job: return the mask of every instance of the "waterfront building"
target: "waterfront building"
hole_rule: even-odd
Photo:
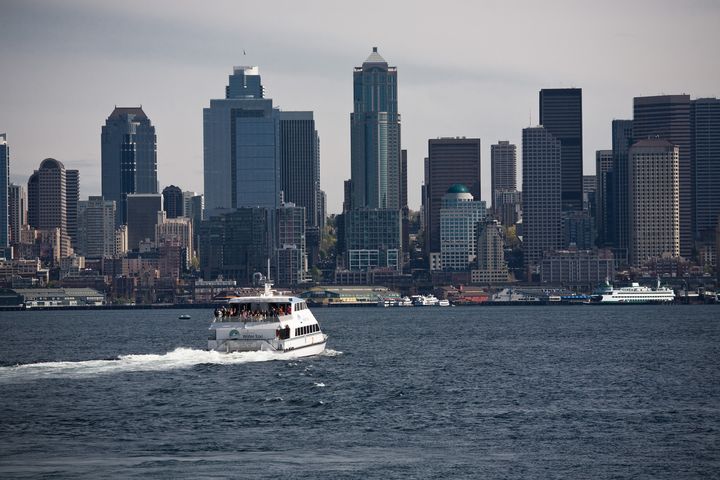
[[[20,231],[23,225],[27,224],[27,196],[25,188],[21,185],[10,184],[8,188],[8,205],[9,227],[9,240],[11,245],[16,244],[20,242]]]
[[[680,187],[679,164],[679,148],[664,139],[647,139],[636,142],[629,150],[629,189],[630,209],[629,213],[630,227],[630,261],[632,266],[640,266],[653,257],[659,257],[664,254],[674,256],[680,256],[680,238],[679,203]]]
[[[522,158],[523,186],[522,195],[523,209],[523,241],[524,261],[526,269],[531,269],[539,263],[545,251],[560,249],[563,243],[562,232],[562,205],[561,142],[542,126],[523,128]]]
[[[484,201],[476,201],[467,187],[461,184],[455,184],[449,188],[443,197],[440,212],[440,260],[443,271],[468,271],[477,257],[478,224],[485,221],[486,213],[486,205]]]
[[[613,201],[614,197],[613,182],[613,150],[596,150],[596,174],[595,178],[596,182],[596,200],[595,219],[597,235],[597,245],[604,246],[612,244],[614,225],[614,205]]]
[[[162,192],[163,203],[163,211],[167,213],[167,218],[172,219],[185,216],[185,201],[182,190],[178,187],[174,185],[171,185],[164,188]]]
[[[127,209],[126,213],[127,219],[128,250],[134,250],[139,248],[141,241],[155,239],[155,229],[158,219],[158,212],[162,211],[162,198],[160,194],[127,194],[125,198]]]
[[[491,145],[491,191],[495,215],[499,215],[495,201],[496,196],[498,191],[510,191],[517,190],[517,158],[516,145],[512,144],[508,141],[498,141],[498,143]]]
[[[702,243],[712,245],[715,236],[714,232],[720,217],[720,99],[714,98],[702,98],[691,101],[692,148],[695,174],[695,202],[694,206],[695,220],[695,238]]]
[[[10,153],[6,133],[0,134],[0,256],[7,258],[5,251],[10,244],[9,211],[8,207],[9,191],[9,181],[10,171],[9,167],[10,161]]]
[[[634,142],[650,138],[658,138],[666,140],[679,148],[679,194],[680,203],[679,207],[680,225],[680,255],[690,258],[692,254],[694,231],[694,197],[691,124],[690,119],[690,95],[665,95],[634,98],[634,113],[633,132]]]
[[[481,198],[481,140],[477,138],[441,138],[428,140],[428,154],[424,178],[426,196],[424,200],[425,210],[425,246],[427,255],[440,252],[440,211],[443,197],[451,186],[457,184],[465,185],[474,198]]]
[[[41,162],[39,169],[32,174],[28,181],[28,224],[38,230],[58,230],[58,248],[54,252],[53,256],[58,259],[70,255],[72,250],[67,228],[66,170],[62,162],[51,158],[47,158]]]
[[[598,285],[615,277],[614,256],[611,250],[607,249],[592,250],[578,249],[570,250],[559,250],[545,252],[541,263],[540,274],[542,283],[561,286],[582,291],[591,291]]]
[[[78,232],[77,249],[78,253],[90,259],[97,258],[112,257],[116,255],[116,230],[115,226],[116,210],[116,202],[107,200],[100,196],[91,196],[85,201],[80,201],[78,207]]]
[[[562,88],[560,89],[541,89],[539,97],[540,124],[561,143],[561,194],[563,211],[582,209],[583,142],[582,131],[582,88]]]
[[[237,281],[239,285],[251,285],[254,272],[261,272],[266,274],[269,248],[268,240],[270,236],[267,211],[261,208],[239,208],[239,209],[222,212],[217,211],[201,224],[199,236],[200,240],[200,266],[204,280],[213,280],[221,276],[226,279],[232,279]]]
[[[477,251],[477,263],[476,268],[471,271],[471,282],[476,284],[480,283],[482,284],[505,283],[509,281],[509,274],[506,262],[504,256],[504,237],[502,224],[495,220],[487,220],[478,224]]]
[[[629,186],[629,165],[628,152],[633,143],[633,120],[612,120],[612,129],[613,173],[614,197],[614,209],[615,225],[613,238],[606,238],[614,247],[618,261],[625,265],[628,259],[629,237],[629,200],[628,196]]]
[[[115,201],[117,208],[116,226],[127,222],[125,198],[127,194],[158,194],[156,138],[155,128],[141,107],[115,107],[102,128],[101,139],[102,174],[102,197],[106,200]]]

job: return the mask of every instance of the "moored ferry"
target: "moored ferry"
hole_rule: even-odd
[[[660,287],[659,279],[656,288],[641,286],[635,281],[629,287],[614,288],[608,281],[594,292],[593,291],[592,301],[600,303],[663,303],[675,301],[675,293],[671,288],[665,287]]]
[[[264,351],[271,352],[283,357],[302,357],[320,354],[324,351],[328,336],[323,333],[317,321],[303,298],[276,294],[269,283],[265,286],[265,292],[258,296],[233,298],[215,310],[214,319],[209,328],[208,349],[221,352],[235,352]]]

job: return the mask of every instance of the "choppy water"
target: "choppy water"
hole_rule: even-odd
[[[269,353],[218,354],[206,351],[206,312],[193,311],[191,320],[177,320],[178,311],[90,312],[0,312],[0,477],[5,478],[378,478],[720,478],[720,306],[678,307],[657,306],[579,307],[536,307],[371,309],[330,309],[314,311],[330,338],[325,355],[298,360],[274,360]]]

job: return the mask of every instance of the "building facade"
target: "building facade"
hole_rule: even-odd
[[[163,211],[166,212],[167,218],[171,219],[185,216],[185,199],[182,190],[178,187],[174,185],[171,185],[164,188],[162,192],[163,206]]]
[[[541,89],[539,97],[540,124],[560,142],[561,148],[561,184],[562,210],[582,210],[583,141],[582,132],[582,88],[564,88],[562,89]]]
[[[27,224],[27,196],[25,188],[21,185],[10,184],[8,188],[8,204],[9,226],[9,238],[11,244],[15,244],[20,243],[20,231],[23,225]]]
[[[591,291],[598,285],[607,281],[612,281],[615,275],[614,258],[612,251],[608,249],[582,250],[558,250],[545,253],[541,263],[541,279],[542,283],[562,286],[583,291]]]
[[[80,201],[78,207],[78,230],[77,253],[88,258],[97,258],[114,257],[116,253],[116,229],[115,225],[116,211],[116,203],[111,200],[106,200],[100,196],[91,196],[85,201]]]
[[[614,237],[614,215],[613,164],[613,150],[596,150],[596,192],[595,199],[596,201],[595,218],[597,234],[597,245],[602,246],[611,245]]]
[[[344,232],[345,260],[346,269],[353,271],[383,268],[395,270],[401,270],[402,249],[401,251],[401,221],[400,210],[386,209],[353,209],[343,215],[345,228]]]
[[[28,181],[28,225],[38,230],[49,230],[58,229],[59,241],[59,250],[53,254],[55,258],[62,258],[72,254],[71,243],[67,228],[66,170],[62,162],[51,158],[47,158],[41,162],[39,169],[33,173]]]
[[[692,146],[695,176],[694,206],[695,220],[695,240],[712,245],[714,237],[714,233],[720,218],[720,195],[718,191],[720,187],[720,99],[714,98],[702,98],[691,101],[691,116]]]
[[[651,138],[658,138],[666,140],[679,148],[680,242],[680,254],[687,258],[691,257],[693,248],[694,226],[694,188],[690,112],[690,95],[662,95],[661,96],[639,97],[634,98],[634,115],[633,132],[634,142]]]
[[[501,224],[495,220],[480,222],[478,226],[477,249],[477,262],[476,269],[471,270],[471,279],[472,283],[492,284],[493,283],[505,283],[509,281],[509,274],[506,262],[504,256],[504,241],[503,228]]]
[[[275,251],[275,262],[276,282],[283,286],[293,286],[305,282],[307,277],[307,264],[306,211],[305,207],[286,202],[277,210],[275,218],[276,237],[278,241]]]
[[[125,197],[127,209],[126,215],[127,219],[128,250],[133,250],[138,249],[141,241],[150,240],[155,240],[155,229],[158,219],[158,212],[162,211],[162,198],[160,194],[127,194]]]
[[[107,200],[115,201],[117,208],[116,226],[127,222],[125,199],[127,194],[137,193],[146,194],[158,194],[156,138],[155,128],[141,107],[115,107],[102,129],[101,138],[102,173],[102,196]]]
[[[10,244],[9,211],[8,207],[9,191],[9,181],[10,171],[9,167],[10,159],[10,153],[6,133],[0,134],[0,248],[4,257],[4,252]]]
[[[606,238],[607,242],[613,245],[619,262],[626,264],[628,259],[629,239],[629,199],[628,195],[629,189],[629,165],[628,152],[633,143],[633,120],[612,120],[612,129],[613,173],[614,195],[614,209],[615,225],[613,238]]]
[[[460,183],[450,187],[443,197],[440,212],[440,254],[442,270],[449,271],[468,271],[476,260],[477,254],[478,224],[485,221],[486,213],[486,205],[484,201],[475,201],[468,188]]]
[[[680,256],[680,172],[679,148],[666,140],[660,139],[647,139],[636,142],[629,150],[629,166],[630,170],[629,189],[630,209],[629,213],[630,227],[630,264],[639,267],[652,258],[665,255]]]
[[[522,157],[523,185],[522,195],[523,207],[523,240],[524,262],[526,269],[532,269],[542,258],[544,251],[560,249],[563,243],[562,234],[562,193],[561,156],[561,142],[543,127],[532,127],[523,129]]]
[[[508,141],[500,141],[496,144],[491,145],[491,190],[493,202],[498,191],[508,191],[517,190],[517,158],[516,145],[512,144]],[[497,214],[495,202],[493,203],[493,209]]]
[[[425,170],[424,188],[426,196],[423,200],[425,208],[425,246],[427,255],[440,252],[440,212],[443,197],[451,186],[458,184],[465,185],[474,198],[481,198],[481,140],[477,138],[441,138],[428,140],[428,154]]]

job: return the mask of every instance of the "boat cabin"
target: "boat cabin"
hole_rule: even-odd
[[[307,304],[303,301],[299,301],[293,302],[294,299],[279,299],[237,298],[228,303],[218,306],[214,311],[216,319],[219,321],[234,322],[239,321],[278,321],[279,317],[290,315],[295,311],[307,309]]]

